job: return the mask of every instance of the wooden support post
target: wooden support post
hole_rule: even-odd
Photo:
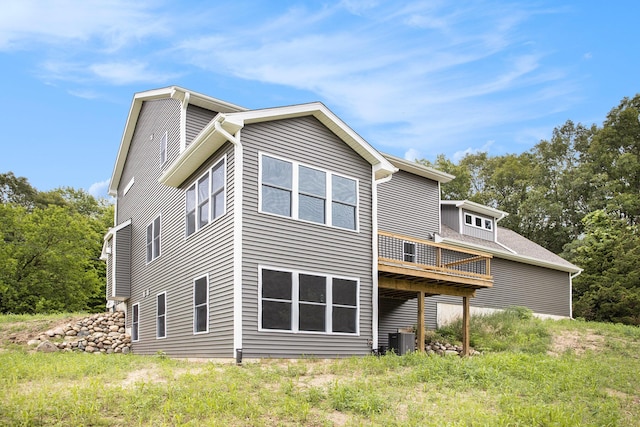
[[[463,315],[462,334],[463,338],[462,342],[463,350],[463,356],[469,356],[470,352],[470,340],[469,336],[470,332],[470,298],[466,296],[463,299]]]
[[[419,290],[418,295],[418,305],[417,328],[417,350],[424,353],[425,347],[425,292]]]

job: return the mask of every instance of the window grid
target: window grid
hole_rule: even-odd
[[[488,231],[492,231],[493,220],[491,219],[468,213],[465,213],[464,216],[465,221],[465,225],[486,230]]]
[[[211,168],[191,185],[187,189],[185,193],[185,214],[186,236],[188,237],[225,214],[226,206],[226,155]]]
[[[166,292],[162,292],[164,293],[157,294],[156,301],[156,338],[166,338],[166,314],[167,310],[166,303]]]
[[[290,271],[274,268],[260,267],[259,272],[259,329],[263,331],[294,333],[326,334],[333,335],[340,334],[359,335],[359,280],[351,278],[347,279],[321,274]],[[275,273],[290,274],[290,297],[264,297],[263,275],[265,271]],[[305,301],[301,295],[300,276],[311,276],[322,279],[324,283],[324,302]],[[334,294],[334,286],[336,281],[353,284],[353,304],[339,300]],[[286,308],[286,325],[283,315],[278,324],[286,327],[270,327],[265,324],[264,316],[267,310],[271,310],[277,307]],[[313,322],[304,318],[306,308],[323,307],[324,328],[306,326]],[[346,312],[348,325],[343,324]],[[271,307],[265,311],[265,306]]]
[[[345,176],[292,161],[265,154],[260,154],[260,212],[282,216],[303,221],[318,223],[333,227],[358,231],[358,193],[359,183],[357,179]],[[273,173],[273,167],[278,164],[283,165],[289,165],[290,170],[288,174],[277,177],[277,172]],[[317,184],[314,189],[312,183],[324,182],[323,188]],[[309,179],[315,175],[315,180],[309,185]],[[280,183],[276,182],[278,178],[282,179]]]

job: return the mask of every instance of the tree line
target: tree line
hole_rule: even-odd
[[[69,311],[103,311],[105,307],[105,263],[99,259],[101,254],[103,237],[113,222],[113,207],[107,200],[97,199],[84,191],[71,188],[61,188],[45,192],[39,191],[30,185],[27,179],[9,172],[0,174],[0,312],[18,314]]]
[[[469,154],[456,163],[440,154],[433,163],[422,159],[421,163],[455,175],[455,179],[442,186],[442,199],[470,200],[506,211],[510,214],[500,222],[501,226],[515,231],[584,269],[573,281],[574,315],[590,320],[619,322],[640,326],[640,94],[632,98],[625,98],[609,112],[602,126],[576,124],[570,120],[553,130],[551,140],[543,140],[524,153],[490,156],[485,152]]]

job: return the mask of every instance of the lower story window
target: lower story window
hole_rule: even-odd
[[[204,276],[195,280],[194,283],[194,333],[199,333],[208,332],[208,315],[209,310],[208,303],[209,299],[208,284],[208,277]]]
[[[313,274],[264,268],[260,268],[260,329],[298,332],[358,334],[358,301],[359,283],[357,279],[340,278],[319,274]]]
[[[157,330],[156,338],[166,338],[166,293],[162,293],[157,295],[157,302],[156,306],[157,312],[156,318],[157,322]]]
[[[139,303],[137,303],[132,306],[132,321],[131,338],[134,342],[139,340]]]

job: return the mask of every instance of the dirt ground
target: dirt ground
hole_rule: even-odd
[[[603,336],[595,334],[595,331],[589,330],[584,332],[576,331],[564,331],[555,335],[554,335],[551,348],[547,353],[548,355],[558,356],[568,350],[572,350],[576,355],[580,355],[589,350],[595,351],[601,349],[605,344]]]

